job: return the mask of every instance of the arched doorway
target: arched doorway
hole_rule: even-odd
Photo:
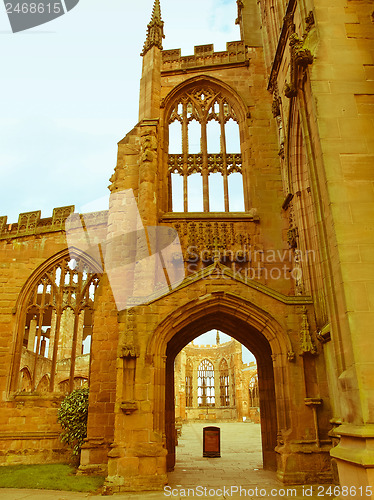
[[[174,363],[176,355],[191,341],[209,329],[220,329],[237,340],[254,354],[257,360],[259,385],[259,393],[261,420],[263,463],[264,469],[276,470],[276,455],[275,448],[277,444],[277,419],[275,385],[271,346],[267,338],[260,332],[243,319],[220,310],[210,312],[190,322],[173,335],[167,344],[166,352],[165,383],[165,428],[167,452],[167,465],[168,471],[172,470],[175,464],[175,414],[174,391]]]
[[[309,396],[304,367],[305,352],[299,347],[301,337],[300,324],[306,318],[305,307],[300,305],[305,298],[289,298],[280,294],[268,293],[267,287],[243,286],[239,285],[230,293],[218,290],[209,291],[210,283],[198,281],[198,286],[207,283],[204,294],[186,302],[174,300],[176,307],[158,323],[147,345],[146,362],[151,364],[152,390],[154,395],[152,409],[152,430],[159,446],[166,472],[172,470],[175,462],[175,450],[174,363],[175,357],[187,344],[207,330],[220,329],[248,348],[256,357],[258,369],[262,443],[264,468],[276,470],[278,479],[286,483],[301,484],[331,477],[328,468],[320,468],[320,459],[328,459],[329,441],[325,438],[328,427],[324,422],[330,413],[322,407],[315,420],[317,405],[321,405],[321,397]],[[180,295],[187,292],[181,286]],[[179,298],[179,291],[175,291],[175,298]],[[188,285],[193,289],[194,283]],[[321,380],[325,377],[322,371]]]

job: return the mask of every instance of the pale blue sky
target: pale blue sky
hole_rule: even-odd
[[[8,215],[8,223],[17,222],[19,212],[42,210],[42,217],[50,217],[54,207],[74,204],[77,210],[93,200],[107,195],[109,180],[116,162],[116,144],[137,123],[139,82],[141,69],[141,51],[154,0],[138,0],[134,2],[123,0],[80,0],[79,4],[67,14],[49,23],[28,31],[12,34],[3,2],[0,6],[1,83],[0,144],[0,215]],[[162,17],[165,22],[164,48],[182,48],[182,55],[192,54],[194,45],[214,43],[215,50],[224,50],[226,41],[238,40],[240,36],[235,20],[237,14],[235,0],[161,0]]]
[[[216,345],[216,338],[217,330],[211,330],[207,332],[194,339],[194,343],[197,345]],[[253,354],[247,349],[242,345],[242,359],[244,363],[248,363],[252,362],[256,360]],[[228,342],[232,338],[224,333],[220,331],[220,343]]]

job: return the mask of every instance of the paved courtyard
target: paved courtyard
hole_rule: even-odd
[[[223,423],[217,424],[221,430],[221,458],[202,458],[203,438],[203,427],[210,424],[197,422],[185,424],[182,429],[182,433],[177,450],[177,461],[175,469],[169,476],[169,484],[164,491],[158,492],[126,493],[114,496],[115,499],[144,500],[164,500],[168,498],[179,500],[185,498],[247,499],[270,498],[291,498],[299,500],[307,498],[321,498],[327,489],[327,485],[318,487],[289,486],[285,486],[276,479],[275,473],[262,470],[260,425],[251,423]],[[0,489],[0,500],[81,500],[89,498],[103,498],[91,494],[54,491]],[[335,495],[326,495],[330,500]]]

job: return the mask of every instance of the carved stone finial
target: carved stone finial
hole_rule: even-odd
[[[289,351],[287,354],[287,358],[289,362],[291,362],[295,361],[295,353],[293,351]]]
[[[220,337],[219,332],[217,329],[216,340],[216,345],[219,345],[220,343]]]
[[[314,14],[313,11],[310,11],[308,15],[305,19],[306,23],[306,32],[309,33],[309,32],[315,24]]]
[[[155,0],[153,8],[151,20],[147,27],[147,32],[146,39],[141,56],[144,56],[148,51],[148,50],[154,46],[162,50],[162,39],[165,38],[163,30],[164,23],[161,18],[161,13],[160,4],[159,0]]]
[[[296,33],[292,33],[289,38],[289,43],[291,54],[291,83],[286,82],[284,93],[289,98],[296,97],[298,92],[298,85],[297,83],[299,70],[305,71],[308,65],[313,64],[313,56],[309,49],[304,46],[305,40],[305,36],[301,39]]]
[[[310,327],[307,314],[306,307],[303,307],[302,324],[300,334],[300,355],[302,356],[307,353],[313,354],[313,355],[317,354],[317,350],[313,342],[310,331]]]

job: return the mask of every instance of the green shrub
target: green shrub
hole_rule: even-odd
[[[73,455],[79,455],[81,447],[87,434],[88,402],[89,388],[81,388],[73,391],[61,402],[61,405],[58,411],[58,420],[63,430],[61,434],[61,441],[72,447],[73,451]]]

